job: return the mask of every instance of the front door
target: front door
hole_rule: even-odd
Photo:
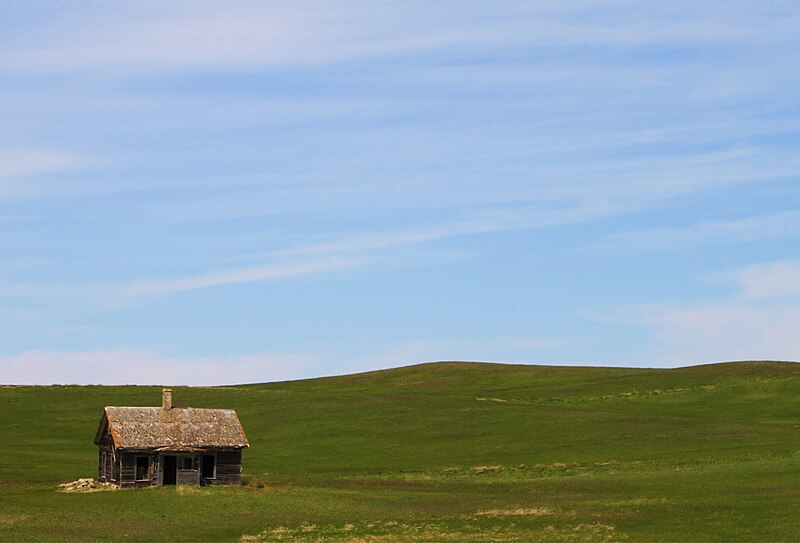
[[[177,456],[163,456],[163,485],[176,485],[177,475]]]
[[[201,485],[205,486],[212,483],[216,473],[215,465],[216,455],[212,454],[204,454],[201,458]]]

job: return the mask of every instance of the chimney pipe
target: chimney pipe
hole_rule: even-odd
[[[172,388],[162,388],[162,409],[168,410],[172,409]]]

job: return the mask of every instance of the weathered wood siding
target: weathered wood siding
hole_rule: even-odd
[[[135,486],[135,455],[131,454],[119,454],[120,462],[120,476],[119,481],[120,485],[126,487]]]
[[[115,464],[114,460],[116,457],[112,438],[106,428],[105,433],[100,441],[98,449],[98,480],[105,482],[115,482]],[[102,464],[105,459],[105,465]]]
[[[114,448],[112,442],[101,442],[99,447],[98,466],[98,476],[102,481],[105,474],[105,480],[126,488],[154,486],[163,484],[164,457],[158,453],[151,451],[121,451]],[[176,485],[241,485],[242,479],[242,450],[218,450],[214,449],[195,456],[194,469],[177,469],[176,476]],[[215,476],[211,478],[201,478],[202,458],[203,454],[215,454]],[[149,458],[147,477],[140,480],[136,480],[136,458],[144,455]],[[106,466],[104,471],[102,465],[103,453],[105,453]]]
[[[177,485],[192,485],[197,486],[199,483],[199,471],[196,469],[188,470],[182,469],[178,469],[177,474]]]
[[[156,457],[155,478],[155,484],[159,486],[163,484],[163,478],[164,460],[163,456],[159,455]]]
[[[217,451],[216,470],[216,477],[209,484],[220,485],[241,485],[242,477],[241,478],[242,466],[242,454],[241,450],[234,450],[230,451]]]
[[[128,488],[133,487],[145,487],[154,485],[158,483],[157,459],[157,455],[148,451],[118,453],[120,469],[120,475],[118,481],[120,486]],[[146,456],[149,460],[148,472],[146,478],[139,480],[136,479],[136,459],[141,456]]]
[[[159,457],[158,453],[152,452],[148,452],[149,460],[148,485],[155,485],[159,484],[158,479],[159,475],[158,471],[159,465]]]
[[[120,478],[120,467],[121,469],[120,460],[120,454],[116,449],[112,448],[112,481],[119,484]]]
[[[98,481],[107,482],[111,481],[113,472],[113,453],[112,448],[107,445],[103,444],[99,447],[98,454]]]

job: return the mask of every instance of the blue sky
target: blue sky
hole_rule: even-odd
[[[740,359],[800,359],[800,7],[794,2],[244,2],[11,2],[0,7],[0,383],[217,384],[311,377],[441,360],[664,367]]]

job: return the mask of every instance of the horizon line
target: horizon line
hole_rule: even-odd
[[[12,384],[0,383],[0,388],[35,387],[157,387],[207,388],[238,387],[289,383],[346,377],[393,371],[423,366],[451,364],[463,364],[509,366],[522,366],[546,368],[599,369],[668,371],[709,366],[715,366],[735,364],[800,364],[797,360],[752,359],[748,360],[729,360],[699,363],[670,367],[616,366],[585,364],[549,364],[510,362],[499,362],[472,360],[449,360],[427,361],[393,367],[339,374],[323,375],[293,379],[242,383],[226,383],[214,385],[187,385],[163,383],[159,384],[139,384],[135,383],[115,384],[92,383],[88,384],[66,383],[34,384]]]

